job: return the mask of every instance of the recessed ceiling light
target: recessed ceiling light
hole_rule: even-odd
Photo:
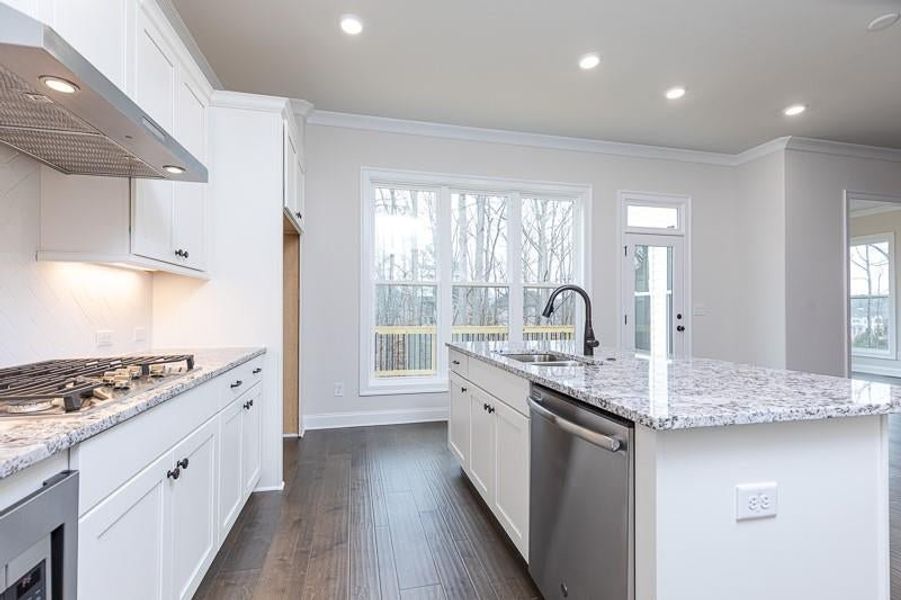
[[[582,56],[579,60],[579,67],[584,70],[589,70],[594,68],[598,66],[600,62],[600,56],[596,53],[590,53]]]
[[[801,114],[805,112],[807,108],[805,104],[794,104],[787,107],[783,110],[784,115],[789,116],[796,116]]]
[[[75,84],[65,79],[52,76],[43,76],[39,79],[45,86],[55,91],[66,94],[73,94],[79,91],[79,87]]]
[[[361,33],[363,29],[362,21],[356,15],[345,15],[341,17],[340,24],[341,29],[348,35],[357,35]]]
[[[686,88],[681,86],[676,86],[669,89],[665,91],[665,96],[667,99],[674,100],[682,98],[686,93]]]
[[[895,12],[891,12],[877,17],[870,22],[867,27],[868,31],[875,32],[884,30],[896,24],[901,18],[901,13]]]
[[[166,165],[162,167],[166,171],[172,174],[183,174],[186,170],[182,167],[174,165]]]

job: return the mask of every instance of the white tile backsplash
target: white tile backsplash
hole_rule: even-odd
[[[149,349],[151,340],[134,341],[135,327],[151,328],[152,275],[144,272],[80,263],[37,262],[35,258],[40,242],[40,168],[39,163],[0,144],[0,366],[60,357],[116,354]],[[97,330],[113,331],[111,345],[97,348],[95,335]],[[84,228],[84,235],[91,235],[90,227],[72,224]]]

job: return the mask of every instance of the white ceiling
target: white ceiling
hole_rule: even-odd
[[[867,33],[866,23],[885,12],[901,10],[900,0],[418,0],[172,0],[215,72],[227,89],[303,98],[320,109],[464,125],[734,153],[780,136],[795,135],[901,148],[901,24],[879,33]],[[343,13],[359,14],[366,26],[361,36],[349,37],[337,28]],[[581,71],[576,64],[580,54],[599,51],[603,63],[594,71]],[[689,94],[678,103],[665,100],[662,92],[675,83],[687,86]],[[795,101],[809,104],[808,112],[791,120],[780,110]]]

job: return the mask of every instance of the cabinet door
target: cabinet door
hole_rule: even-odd
[[[295,185],[295,215],[301,228],[305,230],[307,223],[307,216],[305,210],[305,171],[299,155],[296,166],[295,175],[296,184]]]
[[[132,3],[127,0],[57,0],[55,4],[55,20],[54,27],[61,36],[117,86],[122,90],[126,90],[127,35],[130,25]]]
[[[496,401],[493,405],[496,410],[495,414],[497,467],[496,472],[494,511],[500,522],[524,558],[528,561],[529,492],[530,435],[528,418],[500,401]]]
[[[468,388],[470,384],[452,373],[450,377],[449,411],[448,430],[448,446],[464,468],[468,468],[470,424],[470,396]]]
[[[172,593],[170,597],[180,600],[192,597],[204,574],[214,558],[217,547],[217,530],[215,497],[216,483],[216,420],[211,420],[182,441],[173,451],[174,463],[180,470],[180,477],[171,485],[172,571]]]
[[[470,399],[470,417],[471,421],[470,436],[470,479],[490,507],[493,505],[495,468],[495,416],[490,410],[493,405],[498,403],[494,398],[477,388],[473,388],[469,395]]]
[[[206,203],[206,184],[181,182],[173,184],[174,188],[173,213],[174,217],[173,234],[173,245],[175,251],[181,251],[181,256],[172,255],[176,260],[172,261],[183,266],[199,270],[203,270],[205,266],[206,255],[205,251]]]
[[[131,252],[144,257],[177,264],[179,258],[173,251],[174,219],[174,184],[170,182],[138,179],[133,181]]]
[[[244,421],[242,427],[243,472],[244,486],[244,496],[249,495],[255,488],[260,478],[262,457],[261,438],[262,418],[261,420],[263,394],[262,396],[263,383],[255,386],[241,398],[244,409]]]
[[[137,16],[137,31],[135,43],[135,101],[160,127],[169,132],[173,132],[176,98],[177,66],[174,53],[164,39],[162,35],[145,13],[143,5]]]
[[[169,600],[167,563],[171,546],[171,528],[167,527],[169,486],[174,483],[166,477],[172,462],[172,453],[167,453],[145,469],[82,517],[79,523],[78,542],[78,597],[94,600],[120,600],[125,589],[130,600]]]
[[[242,507],[244,484],[242,473],[243,462],[242,433],[242,426],[244,419],[243,399],[238,398],[219,414],[219,474],[218,523],[220,539],[224,539],[236,520]]]

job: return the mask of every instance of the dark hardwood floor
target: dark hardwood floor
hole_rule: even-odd
[[[301,440],[284,441],[286,490],[252,495],[196,594],[196,599],[319,599],[328,600],[399,599],[403,600],[540,598],[519,555],[472,488],[446,447],[446,424],[425,424],[311,431]]]

